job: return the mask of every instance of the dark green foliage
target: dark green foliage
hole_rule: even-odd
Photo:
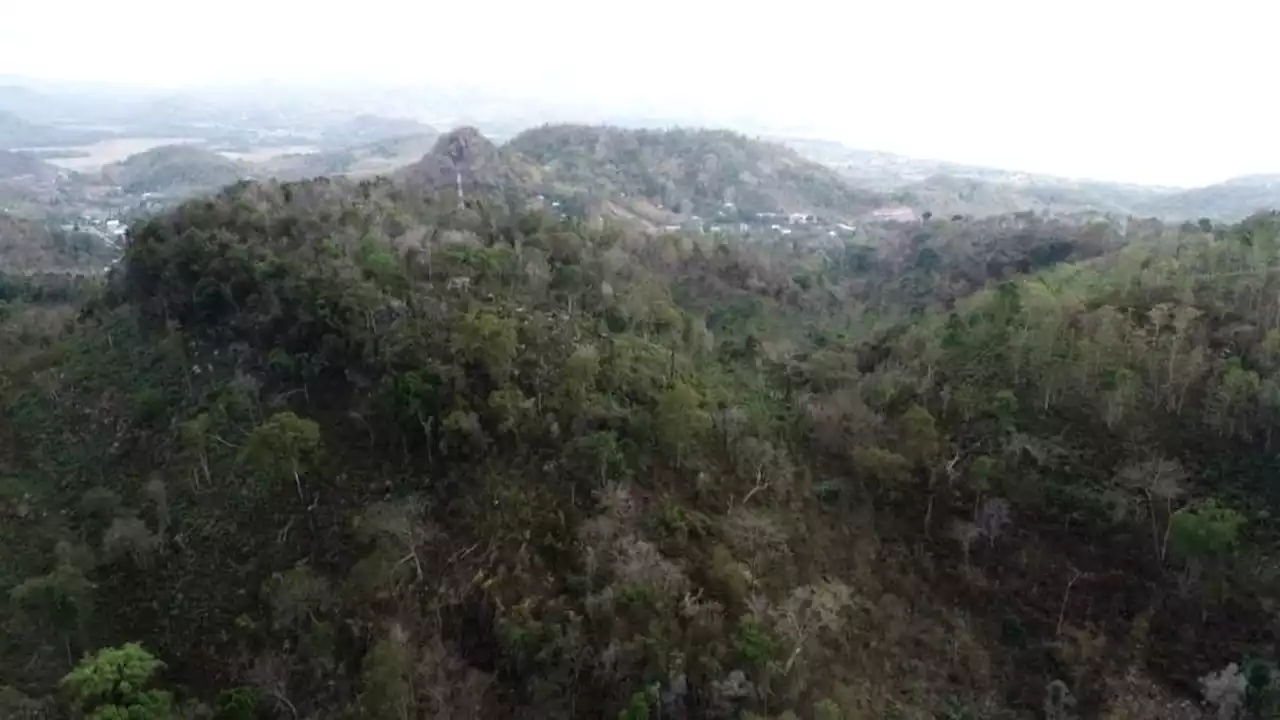
[[[261,700],[257,692],[251,688],[245,687],[238,687],[220,692],[214,703],[214,720],[255,720],[259,715]]]
[[[161,685],[229,720],[271,713],[302,717],[733,717],[818,709],[829,717],[1018,717],[1047,711],[1092,718],[1125,702],[1117,677],[1158,689],[1194,687],[1207,670],[1270,652],[1277,505],[1273,428],[1280,417],[1280,339],[1275,218],[1259,217],[1209,238],[1197,228],[1071,226],[1022,218],[972,224],[935,218],[882,245],[815,248],[698,236],[634,237],[490,200],[409,193],[392,182],[242,185],[137,225],[122,268],[67,329],[6,359],[0,427],[0,575],[8,592],[0,669],[17,690],[2,701],[32,713],[81,651],[117,647],[90,661],[139,676],[108,696],[73,681],[78,707],[173,705]],[[1244,682],[1265,699],[1272,680],[1249,665]]]

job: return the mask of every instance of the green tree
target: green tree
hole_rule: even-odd
[[[939,452],[939,435],[934,418],[926,409],[918,405],[912,405],[900,418],[898,424],[898,438],[901,455],[917,466],[926,466]]]
[[[270,475],[293,477],[299,499],[305,500],[305,494],[301,478],[301,466],[318,451],[320,444],[320,433],[318,424],[311,420],[300,418],[292,412],[285,411],[272,415],[268,420],[254,428],[242,453],[242,459],[246,459]]]
[[[1210,499],[1197,506],[1183,509],[1174,514],[1171,521],[1170,543],[1176,555],[1189,560],[1206,560],[1219,557],[1231,550],[1237,543],[1240,530],[1244,524],[1244,517],[1233,509],[1219,505],[1216,500]]]
[[[680,467],[688,448],[698,441],[699,437],[712,427],[710,415],[701,408],[702,399],[694,389],[683,382],[677,381],[659,399],[655,417],[656,432],[662,447],[674,457],[676,468]]]
[[[40,629],[61,635],[70,661],[72,638],[80,634],[87,625],[94,609],[94,585],[86,575],[87,559],[70,544],[62,542],[55,549],[55,567],[47,574],[28,579],[11,590],[10,599],[23,617]]]
[[[171,694],[161,690],[147,688],[156,673],[165,665],[136,643],[129,643],[122,646],[102,649],[96,655],[84,657],[77,667],[62,679],[61,684],[86,720],[169,720],[173,702]]]
[[[505,378],[516,355],[518,344],[515,323],[488,312],[474,312],[464,317],[459,323],[453,339],[454,350],[464,359],[482,365],[495,380]]]
[[[360,705],[367,717],[383,720],[406,720],[413,716],[414,705],[412,688],[410,681],[413,665],[413,654],[404,631],[398,626],[393,626],[386,637],[379,640],[369,652],[362,663]]]
[[[40,700],[31,698],[14,688],[6,685],[0,687],[0,716],[8,720],[45,720],[52,717],[52,709],[47,707],[47,703]]]

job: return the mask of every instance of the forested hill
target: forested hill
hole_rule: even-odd
[[[213,191],[242,179],[250,172],[246,167],[224,156],[206,149],[184,145],[166,145],[139,153],[104,168],[104,175],[117,185],[132,193],[153,192],[189,192],[193,190]]]
[[[59,168],[28,154],[0,150],[0,180],[23,179],[33,179],[39,182],[46,181],[57,176],[59,172]]]
[[[760,222],[762,215],[821,214],[832,220],[857,217],[885,200],[881,195],[854,190],[830,170],[801,158],[788,149],[724,131],[690,130],[642,131],[574,125],[548,125],[522,133],[499,148],[476,129],[464,126],[439,137],[431,151],[420,160],[396,173],[409,187],[452,190],[460,181],[464,192],[512,198],[518,206],[539,198],[574,216],[626,219],[650,228],[709,219],[725,223]]]
[[[461,181],[464,193],[500,194],[505,191],[529,194],[534,190],[530,173],[521,161],[501,152],[498,147],[473,127],[461,127],[439,137],[430,151],[417,162],[404,169],[402,175],[410,186],[428,190],[453,189]]]
[[[983,222],[936,218],[825,246],[673,233],[656,238],[492,202],[383,181],[320,180],[293,184],[243,183],[134,226],[123,263],[69,322],[0,337],[25,348],[0,358],[0,579],[9,600],[0,610],[0,717],[178,718],[618,717],[623,718],[1272,718],[1280,707],[1276,668],[1276,421],[1280,419],[1280,218],[1261,215],[1234,227],[1140,223],[1075,227],[1026,215]],[[50,297],[28,282],[9,294],[22,317],[85,291]]]
[[[880,195],[854,189],[829,168],[804,159],[788,148],[728,131],[680,129],[660,130],[631,130],[605,126],[549,125],[521,132],[505,146],[540,167],[550,188],[568,192],[577,187],[613,195],[634,196],[648,199],[678,213],[712,216],[728,203],[753,212],[777,212],[830,213],[853,217],[877,205]]]
[[[49,227],[44,224],[0,213],[0,273],[17,274],[35,272],[97,272],[118,256],[118,252],[106,239],[84,232]]]

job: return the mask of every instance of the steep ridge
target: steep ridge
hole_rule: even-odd
[[[439,137],[431,150],[419,161],[404,169],[401,174],[411,186],[434,190],[452,188],[460,182],[465,192],[489,192],[528,189],[528,177],[519,163],[504,156],[497,146],[482,135],[476,128],[467,126],[458,128]]]

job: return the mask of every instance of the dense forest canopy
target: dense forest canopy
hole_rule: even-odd
[[[1264,718],[1280,711],[1275,659],[1275,427],[1280,407],[1279,217],[1261,212],[1233,226],[1202,218],[1176,225],[1095,211],[1107,189],[1034,190],[991,217],[971,217],[964,203],[1004,203],[984,182],[935,177],[891,195],[865,191],[785,148],[727,132],[543,125],[498,146],[473,127],[441,135],[412,123],[365,118],[334,128],[361,143],[250,166],[197,146],[161,146],[109,167],[102,175],[128,192],[179,193],[261,175],[363,174],[418,155],[392,179],[243,182],[134,223],[127,236],[0,215],[0,584],[6,590],[0,651],[0,716],[30,718],[802,717],[839,718]],[[27,154],[0,155],[20,181],[58,198],[63,172]],[[901,201],[936,208],[908,222],[876,222],[869,211]],[[1261,203],[1272,180],[1240,180]]]
[[[1237,225],[1054,221],[1029,213],[977,221],[939,216],[818,243],[727,235],[636,232],[626,225],[566,218],[475,187],[464,198],[410,179],[239,184],[133,225],[121,265],[103,280],[36,274],[0,282],[4,352],[0,436],[1,585],[0,716],[29,718],[808,717],[823,718],[1271,718],[1280,706],[1276,667],[1275,415],[1280,412],[1280,217],[1261,214]],[[582,146],[590,157],[649,150],[643,135]],[[671,168],[706,200],[717,201],[716,174]]]

